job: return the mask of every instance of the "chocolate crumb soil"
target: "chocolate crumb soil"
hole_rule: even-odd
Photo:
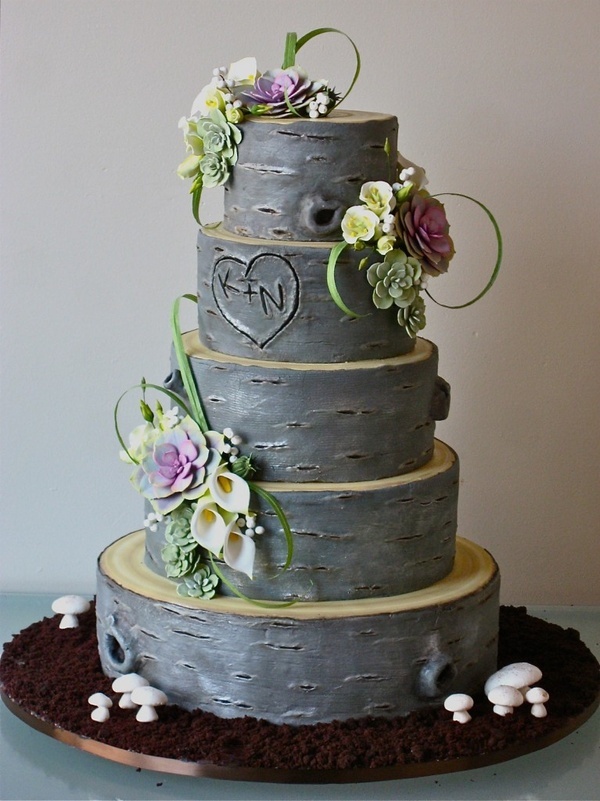
[[[91,719],[87,698],[96,691],[112,696],[111,680],[102,673],[97,651],[94,608],[80,617],[79,628],[59,630],[60,615],[32,624],[5,645],[0,664],[0,688],[9,699],[33,715],[61,729],[125,750],[182,761],[205,762],[218,766],[294,771],[371,769],[480,756],[550,735],[594,704],[600,691],[600,665],[575,631],[529,616],[524,608],[501,607],[498,666],[520,661],[534,662],[543,672],[542,686],[550,693],[547,718],[534,718],[527,703],[505,718],[497,715],[483,696],[476,698],[470,723],[462,725],[452,721],[452,715],[441,708],[418,711],[397,719],[369,718],[302,726],[278,725],[252,718],[222,719],[202,711],[190,712],[174,706],[160,707],[158,724],[139,724],[131,710],[121,710],[115,702],[108,722],[98,724]]]

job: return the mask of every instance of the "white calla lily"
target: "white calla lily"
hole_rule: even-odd
[[[225,563],[235,570],[244,573],[252,580],[253,575],[253,568],[255,556],[255,544],[253,539],[249,536],[241,532],[237,526],[237,521],[233,521],[228,528],[228,531],[223,549],[223,556]]]
[[[226,511],[242,514],[247,514],[250,501],[250,491],[247,482],[242,478],[224,468],[220,468],[212,473],[208,480],[208,489],[214,501]]]
[[[203,547],[214,554],[219,555],[225,543],[230,525],[236,522],[228,523],[221,513],[212,497],[208,495],[199,499],[190,523],[191,533],[195,540]]]
[[[228,81],[233,81],[235,85],[253,85],[257,77],[257,62],[255,57],[246,57],[230,64],[226,77]]]

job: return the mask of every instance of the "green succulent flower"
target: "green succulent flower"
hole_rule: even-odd
[[[196,130],[202,140],[205,153],[210,152],[221,156],[228,161],[232,167],[237,161],[237,146],[242,138],[240,130],[233,124],[229,122],[220,110],[216,109],[211,112],[210,117],[202,118],[196,123]]]
[[[161,549],[161,554],[165,567],[166,575],[170,578],[179,578],[193,573],[198,567],[201,557],[201,548],[191,534],[190,523],[194,510],[190,504],[185,504],[175,510],[168,516],[165,534],[166,545]]]
[[[183,504],[172,512],[168,517],[165,533],[165,538],[167,543],[175,545],[184,550],[189,551],[198,544],[191,534],[191,520],[195,509],[189,504]]]
[[[192,550],[185,550],[173,544],[167,544],[161,551],[161,555],[165,565],[165,571],[168,578],[179,578],[194,573],[198,566],[201,558],[200,552],[200,548],[196,543],[196,548]]]
[[[192,576],[185,577],[183,583],[179,584],[177,588],[177,593],[183,597],[191,597],[196,598],[211,599],[215,594],[219,579],[207,566],[203,565],[196,570]]]
[[[415,338],[420,330],[424,328],[426,324],[425,309],[425,304],[422,297],[417,296],[413,304],[410,306],[399,308],[397,317],[399,325],[405,328],[411,338]]]
[[[373,302],[377,308],[386,309],[394,305],[404,309],[413,305],[418,296],[422,270],[420,263],[400,250],[391,250],[384,256],[384,261],[373,264],[367,271],[367,278],[370,285],[374,287],[373,296]]]
[[[203,186],[207,188],[212,188],[224,184],[229,177],[231,171],[228,161],[223,156],[213,152],[206,152],[200,161],[199,168],[202,175]]]

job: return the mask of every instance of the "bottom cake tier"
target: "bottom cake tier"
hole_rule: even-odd
[[[498,630],[499,570],[489,553],[468,540],[458,539],[454,569],[442,580],[422,590],[386,598],[260,606],[239,599],[221,597],[206,601],[177,596],[174,583],[150,571],[144,563],[144,531],[125,536],[108,547],[99,558],[97,597],[98,643],[103,670],[111,677],[135,670],[166,693],[170,702],[188,709],[199,708],[225,718],[250,716],[278,723],[314,723],[368,716],[395,717],[426,706],[438,705],[449,692],[480,692],[486,679],[496,668]]]

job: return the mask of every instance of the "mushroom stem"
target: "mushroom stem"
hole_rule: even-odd
[[[142,705],[136,715],[136,720],[139,722],[153,722],[158,720],[158,715],[156,711],[153,706],[149,705]]]

